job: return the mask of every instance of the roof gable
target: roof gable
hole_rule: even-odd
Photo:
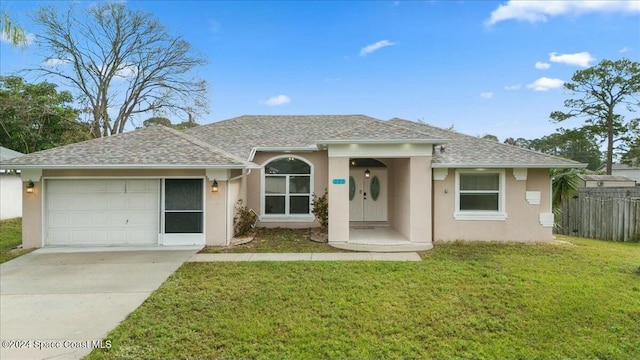
[[[397,126],[388,122],[363,115],[246,115],[186,130],[185,132],[217,147],[222,148],[240,157],[247,159],[251,156],[253,149],[260,148],[278,149],[293,148],[302,148],[317,149],[317,144],[329,141],[368,141],[372,142],[393,141],[432,141],[433,137],[422,132]]]

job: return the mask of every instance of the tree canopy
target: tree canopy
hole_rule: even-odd
[[[60,13],[52,7],[41,7],[33,20],[40,27],[36,40],[47,55],[41,66],[35,70],[44,75],[54,77],[77,92],[78,99],[90,117],[93,137],[106,136],[123,132],[127,123],[133,115],[166,111],[180,113],[197,114],[207,111],[206,81],[191,77],[192,71],[197,67],[207,63],[205,57],[195,51],[189,43],[180,37],[169,34],[167,30],[152,14],[138,10],[131,10],[119,1],[95,4],[86,10],[71,6],[66,13]]]
[[[562,157],[587,164],[587,168],[591,170],[595,170],[602,164],[602,154],[593,135],[583,130],[562,130],[559,132],[551,134],[538,139],[534,139],[529,141],[526,147],[530,149],[548,154]]]
[[[179,130],[182,130],[198,126],[200,125],[190,116],[188,120],[175,124],[172,123],[171,120],[165,117],[153,117],[146,119],[143,123],[143,127],[146,127],[156,125],[161,125]]]
[[[72,94],[68,91],[57,92],[55,84],[45,82],[37,84],[26,84],[21,77],[10,76],[8,77],[0,77],[0,143],[4,146],[23,153],[29,153],[85,140],[90,138],[90,125],[78,121],[79,110],[70,107],[73,102]]]
[[[574,118],[583,120],[584,124],[580,129],[601,142],[606,142],[607,146],[606,154],[607,174],[611,174],[614,151],[626,149],[638,135],[640,119],[636,118],[629,119],[620,112],[624,109],[629,113],[636,112],[640,104],[637,96],[640,92],[640,63],[631,61],[627,59],[621,59],[616,61],[603,60],[596,66],[575,72],[570,82],[565,83],[564,87],[573,93],[574,98],[565,100],[564,106],[569,109],[567,112],[555,111],[550,114],[552,120],[559,122]]]

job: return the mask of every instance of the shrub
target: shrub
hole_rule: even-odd
[[[328,193],[325,188],[324,194],[318,197],[314,192],[313,196],[312,207],[312,212],[317,220],[320,224],[323,229],[328,230]]]
[[[256,213],[251,209],[244,205],[242,199],[239,199],[236,204],[235,209],[236,213],[234,219],[234,224],[235,236],[243,235],[253,229],[258,218]]]

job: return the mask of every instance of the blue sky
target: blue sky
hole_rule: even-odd
[[[563,101],[570,96],[561,86],[575,71],[595,64],[604,58],[614,60],[624,57],[640,62],[640,1],[574,1],[569,2],[539,1],[282,1],[253,2],[249,1],[127,1],[127,6],[152,12],[173,34],[181,35],[209,58],[210,64],[197,71],[210,85],[210,113],[197,119],[201,125],[245,114],[363,114],[382,119],[397,117],[425,122],[473,135],[494,134],[502,140],[507,137],[537,138],[551,133],[560,125],[549,122],[549,112],[563,109]],[[35,45],[19,50],[1,41],[0,74],[5,75],[43,61]],[[65,8],[70,2],[20,1],[3,0],[0,5],[29,32],[33,28],[27,15],[46,3]],[[93,2],[81,2],[79,6],[90,6]]]

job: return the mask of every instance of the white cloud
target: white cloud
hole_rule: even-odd
[[[134,65],[125,65],[116,72],[116,76],[119,77],[123,78],[135,76],[138,72],[138,68]]]
[[[618,51],[621,53],[625,53],[628,52],[632,50],[631,48],[624,46],[626,47],[624,47]]]
[[[360,52],[360,56],[365,56],[378,50],[384,47],[395,45],[396,44],[387,40],[382,40],[367,46],[363,47]]]
[[[551,64],[539,61],[535,63],[535,68],[538,69],[549,69],[551,66]]]
[[[66,64],[70,62],[70,60],[66,59],[61,59],[51,58],[44,61],[43,65],[46,66],[51,67],[55,67]]]
[[[571,54],[558,54],[554,52],[550,54],[550,62],[564,63],[564,64],[580,66],[585,68],[591,66],[590,63],[595,60],[589,52],[583,52]]]
[[[597,0],[581,0],[567,1],[549,0],[525,1],[509,0],[491,12],[490,18],[484,22],[487,25],[493,25],[501,21],[512,20],[526,21],[531,23],[540,22],[545,22],[550,17],[564,15],[577,16],[588,13],[628,13],[626,14],[640,13],[640,2],[636,0],[611,0],[607,1]]]
[[[541,77],[533,82],[532,84],[527,85],[527,88],[533,89],[535,91],[549,91],[547,90],[563,87],[564,81],[560,79],[554,78]]]
[[[270,98],[265,101],[260,102],[262,103],[269,106],[277,106],[286,104],[291,102],[291,100],[288,96],[284,95],[278,95]]]
[[[483,92],[482,94],[481,92],[479,96],[485,99],[491,99],[493,96],[493,92]]]
[[[521,84],[518,84],[514,85],[508,85],[504,87],[505,90],[510,91],[519,90],[521,88]]]

